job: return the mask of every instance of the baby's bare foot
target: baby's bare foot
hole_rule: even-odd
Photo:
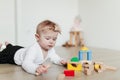
[[[0,43],[0,50],[2,46],[2,43]]]
[[[10,45],[10,43],[6,41],[5,44],[6,47],[9,43]]]

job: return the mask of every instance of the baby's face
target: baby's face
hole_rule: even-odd
[[[57,39],[58,33],[59,32],[55,32],[51,30],[44,32],[40,34],[38,42],[42,49],[47,50],[48,50],[54,47]]]

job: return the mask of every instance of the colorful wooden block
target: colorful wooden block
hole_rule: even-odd
[[[67,69],[70,70],[81,71],[82,69],[82,64],[80,63],[68,63],[67,65]]]
[[[85,46],[84,46],[80,48],[80,50],[85,51],[90,50]]]
[[[79,59],[80,61],[83,60],[83,54],[86,53],[87,53],[87,60],[91,60],[92,58],[92,54],[91,50],[87,50],[87,51],[80,50],[78,54]]]
[[[64,70],[65,77],[66,76],[75,76],[75,74],[74,70]]]
[[[78,57],[73,57],[72,59],[71,57],[71,62],[79,62],[79,61]]]

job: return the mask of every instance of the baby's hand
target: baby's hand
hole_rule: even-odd
[[[63,65],[67,64],[67,61],[63,60],[62,60],[59,62]]]
[[[36,75],[39,75],[48,71],[46,70],[51,66],[47,65],[48,66],[44,65],[40,65],[37,69],[36,71]]]
[[[61,60],[60,62],[66,69],[67,67],[67,61],[63,60]]]

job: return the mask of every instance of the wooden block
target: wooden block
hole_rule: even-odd
[[[75,76],[74,70],[64,70],[65,77],[66,76]]]
[[[115,71],[117,69],[115,67],[104,65],[105,69],[107,70],[111,70]]]
[[[82,69],[82,64],[80,63],[77,64],[73,63],[67,63],[67,69],[70,70],[81,71]]]
[[[84,74],[87,75],[91,75],[91,73],[92,71],[86,68],[85,70],[84,68]]]

